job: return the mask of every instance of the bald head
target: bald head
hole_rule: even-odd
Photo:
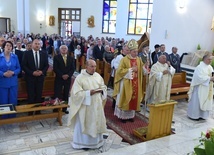
[[[204,63],[208,65],[211,64],[212,60],[212,58],[213,58],[211,53],[206,53],[203,57],[203,59],[202,59]]]
[[[94,60],[90,59],[86,61],[86,69],[87,73],[90,73],[88,74],[93,75],[96,70],[96,62]]]
[[[164,55],[162,55],[158,57],[158,61],[162,64],[165,64],[167,59],[166,60],[166,56]]]

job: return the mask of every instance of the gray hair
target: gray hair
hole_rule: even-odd
[[[109,45],[105,45],[105,51],[106,49],[106,48],[110,48],[110,46]]]
[[[213,55],[209,52],[206,52],[206,53],[203,57],[202,59],[203,61],[207,58]]]
[[[69,48],[65,45],[61,45],[60,47],[60,51],[62,47],[66,47],[67,51],[68,49]]]

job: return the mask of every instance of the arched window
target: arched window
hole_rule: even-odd
[[[103,18],[102,29],[102,33],[115,33],[116,27],[116,23],[117,7],[117,0],[104,0],[103,3]]]
[[[130,34],[143,34],[144,32],[148,32],[148,30],[151,26],[152,11],[153,5],[153,0],[129,0],[129,7],[128,24],[128,28],[127,33]]]

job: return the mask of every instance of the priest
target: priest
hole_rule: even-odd
[[[118,68],[116,71],[114,85],[113,97],[116,101],[116,105],[114,113],[124,124],[127,121],[133,122],[134,120],[135,115],[135,111],[140,111],[140,102],[142,101],[143,97],[142,87],[142,83],[143,71],[142,73],[143,64],[142,60],[138,57],[138,46],[137,42],[133,39],[127,43],[127,47],[129,51],[127,55],[123,58],[121,60]]]
[[[210,65],[212,61],[212,55],[208,53],[206,53],[199,65],[196,68],[194,72],[190,87],[190,89],[188,93],[189,97],[189,102],[188,107],[187,114],[189,118],[199,120],[200,118],[203,119],[207,119],[209,116],[209,111],[213,110],[212,109],[213,99],[213,86],[214,76],[212,75],[213,71],[213,69],[211,65]]]
[[[150,74],[149,77],[149,81],[148,88],[146,92],[146,96],[145,99],[148,104],[162,102],[160,101],[165,101],[170,100],[170,95],[172,80],[172,78],[175,73],[175,69],[172,66],[171,67],[169,62],[167,62],[167,59],[165,55],[161,55],[158,59],[158,62],[154,64],[151,68]]]
[[[103,135],[101,135],[107,131],[106,126],[106,121],[104,113],[104,106],[107,96],[107,88],[104,84],[103,78],[99,74],[95,72],[96,68],[96,61],[89,59],[86,63],[86,69],[83,69],[79,75],[77,76],[71,89],[69,102],[70,108],[68,120],[68,125],[72,125],[72,128],[74,128],[73,139],[72,145],[74,149],[82,149],[86,150],[91,149],[95,149],[100,147],[104,144]]]

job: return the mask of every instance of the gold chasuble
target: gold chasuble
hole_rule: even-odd
[[[135,58],[131,58],[131,57],[129,54],[122,59],[118,68],[116,72],[114,84],[114,88],[113,97],[114,98],[116,99],[118,94],[120,94],[120,97],[118,106],[121,110],[126,111],[131,110],[140,111],[140,104],[143,98],[142,85],[143,72],[142,67],[143,69],[143,63],[141,59],[139,57]],[[137,72],[132,72],[132,79],[126,78],[125,77],[133,66],[137,66],[138,69]],[[121,86],[122,84],[122,88]]]

